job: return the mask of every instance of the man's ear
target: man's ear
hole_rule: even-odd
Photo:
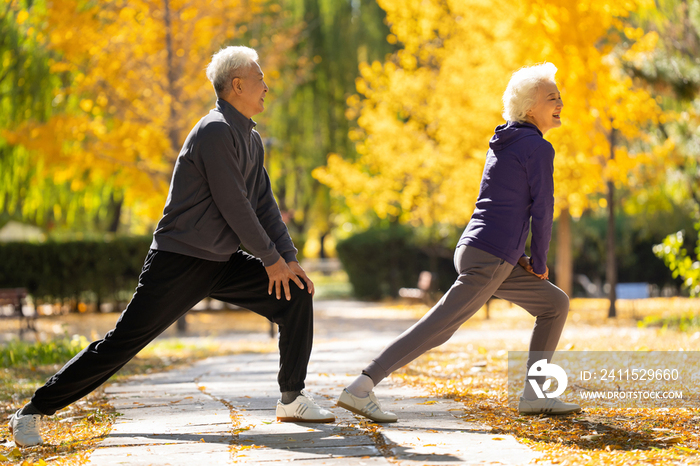
[[[242,94],[242,81],[240,78],[236,77],[232,80],[232,91],[238,95]]]

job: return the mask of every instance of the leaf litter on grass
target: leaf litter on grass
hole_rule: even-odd
[[[76,339],[62,338],[43,343],[31,343],[15,342],[4,349],[12,352],[16,364],[0,369],[0,466],[33,466],[48,465],[75,466],[85,464],[97,444],[109,434],[117,414],[104,395],[103,387],[79,401],[59,411],[55,415],[42,417],[42,429],[43,445],[26,448],[15,448],[7,423],[13,412],[28,402],[35,389],[42,385],[46,379],[55,373],[65,361],[83,348],[74,344]],[[246,352],[268,352],[277,350],[274,342],[239,341],[229,344],[221,344],[212,340],[203,340],[195,344],[182,342],[176,339],[165,339],[153,342],[109,381],[124,381],[131,376],[162,371],[185,365],[207,357]],[[32,364],[26,355],[42,354],[42,364]],[[58,347],[53,361],[42,346]],[[236,415],[232,412],[232,423],[236,426]],[[78,338],[84,344],[88,341],[83,338]],[[25,355],[24,361],[19,355]]]
[[[523,416],[507,405],[507,351],[526,351],[528,342],[498,337],[499,329],[528,328],[535,321],[522,309],[503,307],[503,313],[492,312],[489,320],[478,317],[467,322],[465,327],[485,330],[483,338],[465,343],[449,343],[426,354],[392,375],[392,379],[428,390],[432,396],[450,398],[463,404],[464,408],[458,415],[473,428],[513,436],[520,442],[544,454],[537,462],[576,466],[619,465],[700,465],[700,408],[587,408],[581,413],[565,416]],[[700,339],[697,333],[681,332],[666,328],[639,328],[633,318],[610,321],[596,312],[578,308],[578,319],[569,318],[558,349],[589,351],[642,351],[651,349],[661,351],[700,351]],[[668,314],[668,305],[659,302],[664,313]],[[645,309],[647,315],[653,315],[653,308]]]

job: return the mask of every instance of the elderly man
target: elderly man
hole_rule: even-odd
[[[217,94],[216,108],[198,122],[188,136],[177,159],[163,216],[156,229],[134,296],[111,331],[101,340],[93,342],[36,391],[31,401],[11,417],[10,427],[17,445],[29,446],[41,444],[40,415],[50,415],[86,395],[101,385],[150,342],[206,296],[252,310],[280,326],[280,366],[278,377],[281,393],[276,412],[279,421],[333,422],[335,418],[331,412],[321,408],[302,391],[312,344],[313,329],[312,300],[315,286],[297,262],[295,249],[272,193],[270,180],[263,165],[264,155],[262,140],[251,117],[263,111],[267,88],[255,50],[239,46],[225,48],[214,55],[206,73]],[[251,254],[241,251],[241,243]]]

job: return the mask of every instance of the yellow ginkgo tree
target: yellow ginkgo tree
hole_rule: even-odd
[[[555,180],[557,214],[579,216],[590,204],[592,194],[604,194],[610,183],[628,184],[637,167],[662,159],[668,148],[662,145],[655,154],[640,152],[629,142],[645,136],[643,128],[661,116],[655,100],[621,71],[617,61],[622,53],[640,54],[654,46],[654,35],[625,27],[627,14],[638,6],[632,1],[595,0],[587,3],[570,0],[507,2],[494,3],[475,0],[415,1],[380,0],[393,34],[387,40],[401,42],[405,47],[385,62],[362,65],[356,87],[360,95],[349,98],[349,116],[358,120],[352,135],[357,141],[359,158],[349,161],[331,153],[326,166],[314,171],[316,177],[344,199],[355,214],[373,211],[381,217],[391,217],[410,224],[430,226],[435,223],[466,224],[472,212],[490,135],[496,125],[503,123],[501,97],[512,72],[520,67],[548,61],[558,66],[557,80],[565,103],[562,128],[547,135],[556,149]],[[559,244],[570,248],[570,239],[560,238]],[[559,268],[571,270],[570,260]]]
[[[37,177],[51,178],[55,183],[66,183],[76,192],[90,185],[109,184],[133,219],[143,219],[141,232],[146,232],[160,214],[175,159],[188,130],[213,106],[215,94],[203,71],[213,53],[236,40],[258,47],[272,85],[279,74],[274,74],[292,44],[299,27],[280,28],[271,26],[285,20],[281,7],[268,0],[229,0],[199,3],[182,0],[147,0],[90,2],[85,0],[62,0],[35,4],[28,12],[52,56],[51,71],[67,76],[63,85],[55,89],[54,104],[58,110],[47,121],[29,120],[18,126],[4,130],[1,135],[11,144],[25,148],[33,155],[33,163],[42,170]]]
[[[387,217],[415,225],[431,226],[438,223],[463,224],[469,219],[476,196],[489,136],[500,119],[500,94],[507,83],[512,64],[523,60],[511,40],[518,21],[508,13],[511,7],[472,0],[448,2],[410,0],[406,1],[380,1],[392,30],[389,41],[403,43],[404,47],[384,63],[361,64],[357,87],[359,94],[349,98],[349,116],[357,119],[358,127],[350,133],[357,142],[358,160],[346,160],[336,154],[329,155],[327,166],[315,170],[314,176],[342,196],[353,213],[358,214],[371,210],[383,218]]]
[[[608,208],[607,278],[612,294],[610,315],[614,316],[614,294],[616,279],[614,230],[615,226],[615,207],[620,201],[614,197],[615,188],[649,181],[648,173],[663,175],[663,161],[673,147],[670,143],[653,144],[645,129],[665,118],[657,103],[644,87],[622,71],[621,58],[647,53],[656,46],[657,35],[627,26],[630,13],[644,6],[641,1],[618,2],[605,0],[584,3],[571,0],[551,2],[533,0],[528,3],[530,32],[533,39],[529,55],[543,61],[551,61],[559,67],[557,78],[565,102],[563,127],[547,136],[557,151],[555,166],[556,207],[559,213],[557,244],[557,283],[570,294],[572,286],[572,273],[570,216],[579,217],[586,208],[599,206]]]

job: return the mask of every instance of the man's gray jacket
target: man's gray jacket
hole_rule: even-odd
[[[267,266],[274,264],[282,256],[287,262],[295,261],[297,253],[273,195],[269,178],[264,166],[264,151],[261,137],[254,129],[255,123],[240,113],[229,102],[219,99],[214,109],[197,123],[188,136],[176,161],[163,216],[154,233],[151,249],[167,251],[213,261],[227,261],[241,244]]]

